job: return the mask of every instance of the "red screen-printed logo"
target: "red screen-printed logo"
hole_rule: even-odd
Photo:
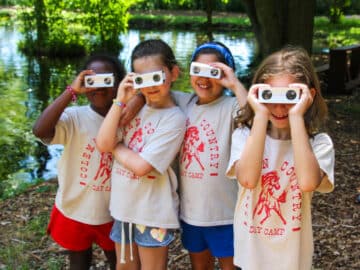
[[[201,161],[200,156],[200,152],[204,152],[204,143],[200,140],[198,127],[194,126],[190,126],[186,131],[184,138],[184,142],[183,144],[181,154],[182,152],[181,161],[182,163],[186,163],[185,168],[186,169],[188,169],[190,165],[194,162],[196,162],[199,166],[202,171],[204,171],[204,167]]]
[[[279,177],[276,171],[272,171],[262,175],[261,183],[261,192],[257,203],[254,209],[253,214],[253,218],[256,215],[263,217],[259,224],[263,224],[272,214],[276,214],[281,220],[285,226],[286,222],[281,212],[281,204],[286,202],[286,192],[285,190],[279,195],[276,191],[280,189]]]

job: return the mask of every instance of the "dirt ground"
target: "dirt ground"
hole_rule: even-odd
[[[359,171],[360,167],[360,121],[359,117],[360,95],[360,88],[350,96],[327,97],[330,115],[328,126],[328,131],[334,142],[336,154],[335,180],[336,182],[335,189],[332,193],[324,194],[315,193],[313,200],[313,222],[315,253],[313,270],[351,270],[360,269],[360,203],[356,203],[356,198],[360,191]],[[21,254],[13,254],[15,260],[27,260],[32,267],[27,269],[49,269],[49,262],[52,258],[60,262],[61,266],[51,267],[51,269],[67,269],[66,252],[57,246],[45,233],[45,227],[40,228],[40,234],[31,234],[23,229],[37,216],[48,217],[54,199],[56,187],[56,181],[48,181],[30,189],[17,197],[0,202],[0,246],[9,246],[18,243],[25,244],[27,248],[21,251]],[[178,238],[171,244],[168,270],[190,269],[189,259]],[[106,269],[104,258],[100,250],[96,249],[92,269]],[[0,269],[18,269],[5,264],[0,259]],[[358,109],[356,114],[349,114],[349,108],[356,105]]]

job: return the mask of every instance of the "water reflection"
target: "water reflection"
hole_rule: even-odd
[[[48,179],[56,176],[56,163],[63,149],[58,146],[45,147],[35,139],[31,132],[31,126],[42,110],[63,91],[64,87],[72,80],[78,71],[83,59],[49,59],[45,58],[31,59],[20,54],[17,49],[17,43],[22,37],[15,28],[0,27],[0,88],[0,95],[2,102],[2,109],[0,113],[0,128],[2,135],[0,139],[0,182],[7,179],[12,186],[14,182],[29,181],[35,178],[41,178]],[[183,90],[189,89],[187,69],[192,52],[197,45],[207,40],[207,35],[190,31],[185,32],[167,31],[162,32],[154,31],[147,31],[131,30],[120,36],[121,42],[125,45],[119,56],[129,68],[129,60],[130,52],[139,41],[151,38],[160,38],[164,40],[172,47],[183,70],[183,75],[175,88]],[[248,73],[248,66],[252,60],[255,45],[254,38],[230,34],[212,33],[215,39],[227,45],[234,54],[238,77]]]

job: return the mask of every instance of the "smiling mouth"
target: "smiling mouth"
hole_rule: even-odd
[[[288,118],[288,117],[287,113],[286,115],[276,115],[272,114],[273,117],[278,120],[283,120]]]
[[[205,84],[199,83],[197,84],[198,88],[206,90],[210,88],[210,85],[209,84]]]
[[[149,95],[153,95],[159,93],[159,91],[157,90],[153,91],[148,91],[147,94]]]

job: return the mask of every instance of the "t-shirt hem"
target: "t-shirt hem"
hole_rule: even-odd
[[[232,219],[228,220],[214,221],[198,221],[189,219],[182,216],[180,216],[180,219],[185,222],[191,225],[198,226],[206,227],[215,226],[228,225],[232,225],[234,220]]]
[[[89,219],[68,214],[61,208],[57,205],[55,203],[56,208],[66,217],[75,221],[90,225],[102,225],[113,221],[112,217],[109,215],[108,217],[94,220],[94,219],[89,220]]]
[[[143,225],[151,227],[161,228],[172,229],[176,229],[180,228],[180,224],[170,223],[171,224],[156,223],[148,221],[141,220],[130,218],[122,218],[118,216],[113,215],[113,218],[118,221],[130,223],[136,224]]]

